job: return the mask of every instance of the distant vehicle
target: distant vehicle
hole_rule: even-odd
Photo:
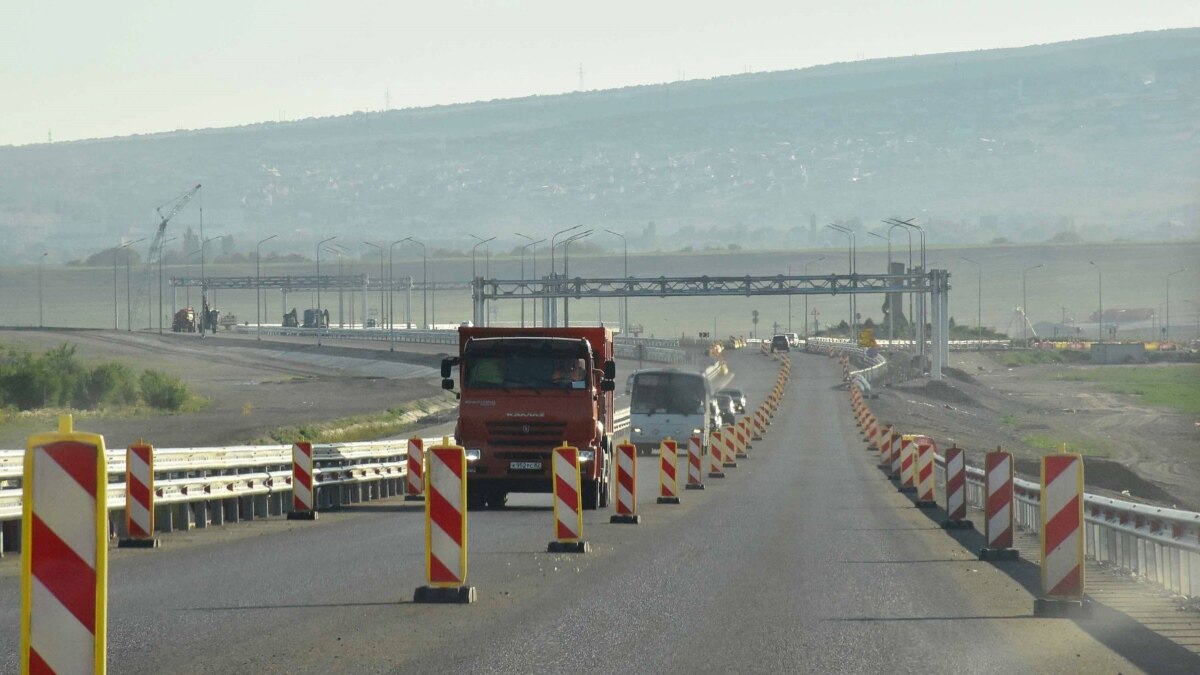
[[[635,372],[631,394],[630,439],[637,447],[639,453],[648,454],[659,446],[663,438],[670,437],[678,441],[694,435],[700,436],[703,444],[707,446],[707,435],[712,417],[711,406],[713,399],[711,386],[704,374],[668,369],[651,369]]]
[[[770,352],[790,352],[790,345],[788,337],[783,334],[778,334],[773,336],[770,345]]]
[[[282,327],[299,327],[299,322],[297,316],[297,311],[294,307],[291,311],[284,314],[282,322]]]
[[[178,310],[174,315],[172,323],[172,332],[182,332],[195,333],[197,329],[197,323],[195,310],[190,307]]]
[[[797,333],[793,332],[785,333],[788,338],[789,344],[792,348],[796,348],[800,347],[801,343],[800,337]]]
[[[708,430],[711,431],[719,429],[723,427],[726,421],[721,412],[718,401],[714,398],[709,401],[709,420]]]
[[[733,401],[736,407],[736,412],[740,413],[744,413],[747,403],[747,398],[745,394],[742,390],[734,388],[726,388],[717,392],[717,396],[724,395],[729,396]]]
[[[236,326],[238,322],[236,315],[232,314],[228,314],[226,315],[221,315],[218,320],[218,325],[228,331],[232,329],[232,327]]]
[[[329,326],[329,311],[326,309],[319,311],[312,309],[306,309],[304,312],[303,328],[325,328]],[[318,324],[318,319],[321,322]]]
[[[715,397],[722,415],[723,419],[727,423],[732,423],[736,416],[737,412],[737,406],[731,396],[724,394],[717,394]]]

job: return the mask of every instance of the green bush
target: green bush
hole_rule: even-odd
[[[145,370],[140,377],[140,385],[143,399],[149,405],[156,408],[171,410],[179,410],[188,399],[188,391],[186,386],[178,377],[154,370]]]
[[[99,365],[90,372],[75,402],[76,408],[89,409],[107,405],[135,405],[139,398],[138,384],[134,372],[127,366],[120,363],[112,362]]]
[[[76,359],[74,345],[64,344],[40,356],[12,351],[4,363],[0,364],[0,404],[13,405],[22,411],[42,407],[67,407],[72,405],[85,388],[88,375],[86,368]]]

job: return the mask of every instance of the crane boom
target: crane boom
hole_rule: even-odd
[[[201,188],[200,184],[186,191],[182,195],[159,206],[155,209],[161,219],[150,247],[150,252],[147,261],[154,262],[161,257],[161,245],[167,224],[192,198]],[[165,215],[162,210],[165,206],[171,206]]]

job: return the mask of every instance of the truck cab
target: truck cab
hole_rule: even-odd
[[[458,444],[466,448],[468,508],[502,508],[510,492],[548,493],[552,491],[551,450],[565,442],[580,450],[581,488],[584,509],[607,507],[612,456],[614,367],[612,332],[604,328],[494,328],[461,326],[459,356],[442,361],[443,388],[453,389],[452,369],[457,365],[461,407],[454,435]]]

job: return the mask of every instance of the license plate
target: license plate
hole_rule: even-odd
[[[534,461],[514,461],[510,463],[510,470],[517,470],[521,471],[538,470],[542,470],[542,463]]]

